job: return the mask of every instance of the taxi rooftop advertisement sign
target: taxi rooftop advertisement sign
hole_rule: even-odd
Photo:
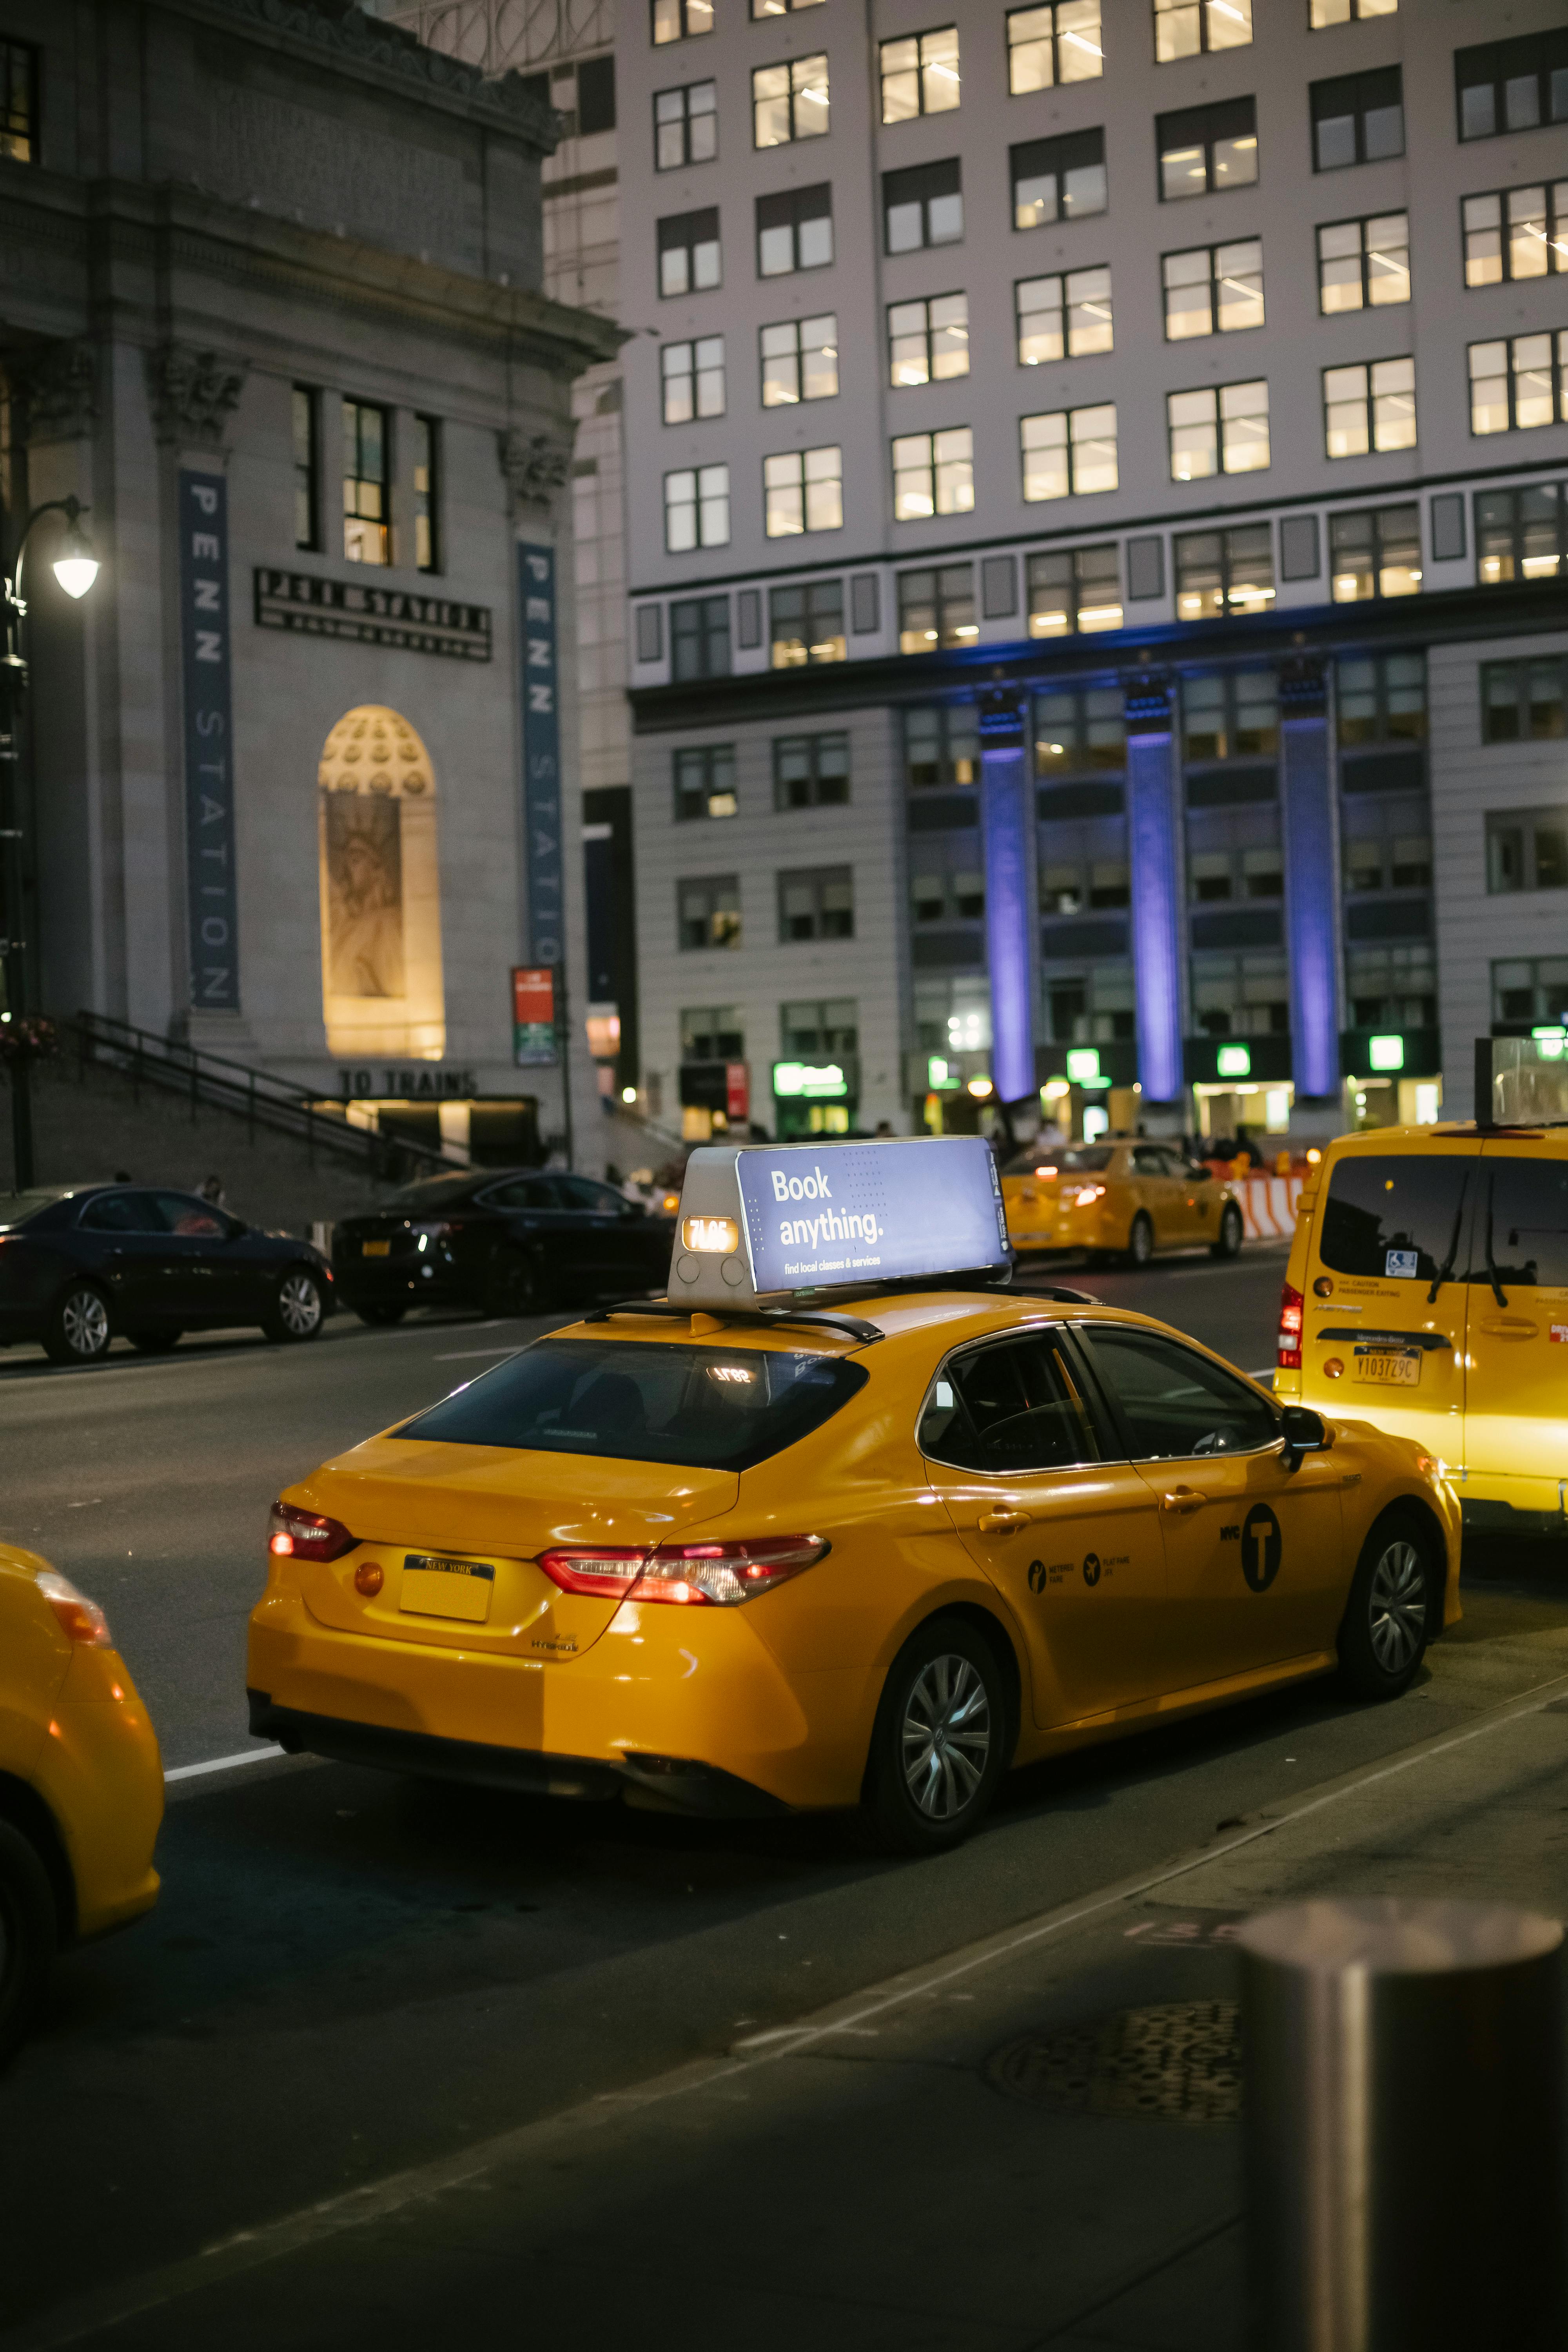
[[[1005,1265],[1009,1254],[1000,1185],[990,1148],[975,1136],[827,1146],[705,1147],[693,1151],[688,1162],[668,1289],[670,1300],[702,1307],[746,1307],[764,1297],[840,1286],[877,1287],[910,1279]]]

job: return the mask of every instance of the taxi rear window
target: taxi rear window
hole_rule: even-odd
[[[1040,1145],[1030,1147],[1016,1155],[1006,1165],[1003,1172],[1008,1175],[1026,1175],[1047,1168],[1068,1174],[1101,1172],[1109,1166],[1112,1156],[1110,1149],[1106,1147],[1083,1147],[1058,1148]]]
[[[1467,1156],[1426,1154],[1346,1155],[1333,1168],[1321,1221],[1321,1259],[1329,1270],[1356,1276],[1433,1280],[1441,1271],[1447,1279],[1454,1274],[1460,1246],[1468,1186],[1477,1163]]]
[[[857,1393],[868,1378],[863,1367],[816,1353],[544,1339],[402,1427],[401,1437],[737,1471],[754,1466],[816,1429]]]

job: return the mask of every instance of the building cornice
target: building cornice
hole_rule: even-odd
[[[1504,588],[1471,587],[1399,599],[1309,606],[1201,624],[1170,623],[1041,643],[1024,641],[914,656],[895,655],[628,690],[635,731],[640,735],[757,721],[788,720],[884,704],[976,697],[986,688],[1008,685],[1036,689],[1090,680],[1127,679],[1144,666],[1233,667],[1264,658],[1294,660],[1426,647],[1445,643],[1505,638],[1543,631],[1568,632],[1568,593],[1554,582]]]

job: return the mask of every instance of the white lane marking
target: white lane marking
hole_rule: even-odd
[[[469,2148],[330,2198],[270,2223],[240,2231],[150,2273],[90,2293],[23,2327],[0,2333],[0,2352],[59,2352],[222,2280],[275,2261],[474,2180],[575,2130],[601,2126],[619,2112],[649,2108],[770,2066],[844,2033],[866,2034],[878,2017],[938,1993],[956,1981],[1227,1856],[1328,1807],[1543,1708],[1568,1691],[1568,1675],[1558,1675],[1499,1706],[1459,1733],[1435,1735],[1373,1770],[1343,1775],[1284,1811],[1220,1843],[1189,1853],[1151,1873],[1102,1888],[1078,1901],[852,1997],[847,2017],[823,2011],[742,2058],[697,2060],[623,2093],[605,2094],[563,2113],[510,2129]]]
[[[491,1358],[510,1355],[521,1351],[510,1345],[503,1347],[458,1351],[437,1356],[433,1360],[438,1363]]]
[[[163,1777],[166,1783],[224,1771],[273,1759],[286,1753],[281,1747],[274,1742],[253,1749],[166,1770]]]

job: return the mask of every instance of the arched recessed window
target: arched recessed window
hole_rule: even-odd
[[[436,789],[429,756],[416,731],[392,709],[367,705],[351,709],[332,727],[319,768],[323,1010],[329,1050],[334,1056],[440,1059],[445,1051]]]

